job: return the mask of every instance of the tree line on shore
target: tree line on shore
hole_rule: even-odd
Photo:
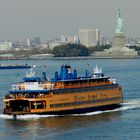
[[[27,50],[25,49],[21,49],[14,51],[16,50],[12,50],[8,52],[0,52],[0,54],[3,54],[8,53],[12,54],[16,57],[30,57],[31,55],[40,54],[53,54],[55,58],[56,57],[66,57],[83,56],[91,56],[89,55],[94,54],[95,51],[104,51],[104,49],[108,49],[113,46],[109,45],[99,45],[92,47],[90,47],[88,48],[83,45],[79,44],[64,44],[66,45],[57,46],[52,49],[52,50],[48,48],[40,49],[42,48],[32,48]],[[140,47],[135,46],[131,46],[128,48],[132,48],[140,52]]]

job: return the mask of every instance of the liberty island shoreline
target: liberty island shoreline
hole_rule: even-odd
[[[6,58],[0,59],[0,61],[5,60],[78,60],[93,59],[140,59],[140,56],[80,56],[76,57],[53,57],[39,58],[15,58],[17,59],[13,58]]]

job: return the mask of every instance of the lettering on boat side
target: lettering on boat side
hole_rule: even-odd
[[[65,101],[69,101],[69,98],[63,98],[61,99],[57,99],[49,100],[50,103],[53,102]]]
[[[95,95],[88,95],[88,100],[98,99],[97,98],[97,94]]]
[[[85,100],[87,98],[84,96],[74,96],[76,102],[77,101]]]

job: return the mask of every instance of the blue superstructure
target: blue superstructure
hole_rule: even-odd
[[[72,72],[71,67],[70,65],[65,65],[67,64],[61,66],[60,73],[57,72],[57,70],[54,74],[54,77],[51,79],[49,81],[55,82],[58,81],[64,81],[81,80],[89,78],[88,79],[92,78],[90,79],[96,78],[100,78],[104,77],[104,73],[103,75],[102,71],[98,71],[100,72],[98,73],[97,69],[95,73],[91,74],[90,73],[88,69],[85,70],[85,75],[81,77],[78,77],[77,75],[77,71],[75,68]],[[43,82],[48,81],[47,77],[46,74],[47,73],[43,71],[42,74],[42,78],[35,76],[35,71],[34,73],[32,68],[30,71],[30,73],[27,73],[25,78],[23,78],[24,82],[41,82],[41,81]]]

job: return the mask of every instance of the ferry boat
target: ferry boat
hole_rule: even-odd
[[[25,64],[14,64],[10,65],[4,64],[0,64],[0,69],[25,69],[33,67],[32,66],[27,64],[23,65]]]
[[[76,69],[72,71],[70,65],[62,65],[61,67],[60,74],[56,71],[53,78],[48,80],[45,72],[42,73],[42,78],[36,76],[32,68],[30,72],[26,73],[26,77],[20,83],[12,85],[12,88],[7,95],[3,98],[4,106],[3,113],[12,115],[37,114],[44,114],[59,115],[83,113],[100,110],[113,109],[120,106],[123,101],[122,87],[115,81],[117,80],[105,76],[102,72],[102,68],[97,67],[93,68],[93,72],[91,75],[86,69],[84,76],[78,76]]]

